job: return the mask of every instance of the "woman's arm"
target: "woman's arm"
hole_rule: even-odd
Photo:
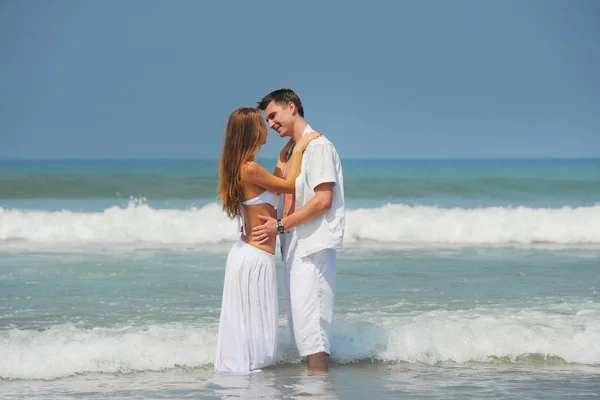
[[[284,174],[285,166],[288,160],[288,155],[294,143],[293,139],[290,139],[280,152],[273,175],[283,179]]]
[[[244,177],[247,182],[255,184],[270,191],[278,193],[293,193],[295,188],[295,181],[299,174],[301,169],[302,155],[309,143],[316,138],[322,136],[320,133],[314,132],[303,136],[294,147],[290,158],[287,162],[287,169],[285,178],[276,176],[272,174],[259,164],[255,162],[251,162],[245,169],[244,173]],[[278,163],[281,162],[281,154]]]

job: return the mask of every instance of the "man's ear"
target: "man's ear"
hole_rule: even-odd
[[[288,101],[288,107],[292,115],[296,116],[296,108],[295,103],[290,101],[289,103]]]

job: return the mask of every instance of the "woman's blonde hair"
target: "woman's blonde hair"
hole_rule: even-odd
[[[227,123],[222,154],[219,166],[219,179],[218,196],[223,202],[223,210],[231,219],[241,215],[240,204],[243,200],[242,170],[248,162],[252,161],[259,146],[262,132],[265,128],[262,122],[263,118],[260,111],[255,108],[240,108],[232,112]]]

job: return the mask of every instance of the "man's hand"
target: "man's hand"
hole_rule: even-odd
[[[252,240],[259,244],[263,244],[267,242],[271,238],[277,236],[277,224],[276,219],[268,216],[259,215],[259,219],[264,223],[261,225],[257,226],[252,229]]]

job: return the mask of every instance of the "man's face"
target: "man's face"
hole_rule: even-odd
[[[287,106],[283,106],[278,103],[271,101],[265,109],[265,118],[270,128],[278,132],[280,137],[293,137],[293,129],[294,117],[293,113],[295,109],[294,103],[289,102]]]

